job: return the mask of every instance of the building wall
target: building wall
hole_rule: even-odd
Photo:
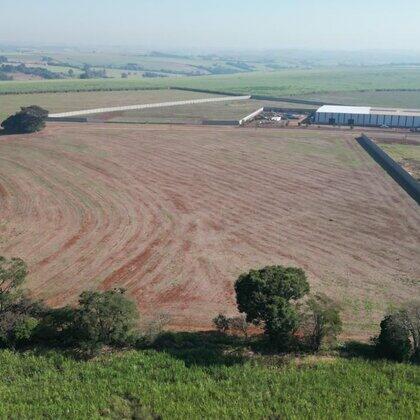
[[[411,128],[416,127],[420,127],[420,116],[411,116],[370,114],[357,114],[335,113],[328,113],[316,112],[315,117],[315,123],[320,124],[330,124],[330,118],[334,119],[336,125],[350,125],[348,120],[353,120],[355,126],[377,126],[386,125],[390,127]]]

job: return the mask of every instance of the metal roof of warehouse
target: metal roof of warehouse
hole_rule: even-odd
[[[416,116],[420,116],[420,110],[416,109],[405,109],[387,108],[369,107],[347,106],[324,105],[317,110],[317,112],[324,113],[331,113],[354,114],[363,114],[370,115],[368,114],[391,115]]]

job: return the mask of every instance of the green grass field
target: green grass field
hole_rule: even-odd
[[[175,123],[179,122],[186,123],[199,123],[204,120],[238,120],[258,109],[264,106],[267,107],[303,108],[307,109],[312,107],[306,105],[278,102],[251,100],[245,100],[241,101],[237,101],[213,103],[208,103],[196,105],[188,105],[173,107],[168,107],[129,111],[119,112],[110,118],[106,117],[108,121],[121,122],[126,122]],[[99,114],[92,118],[96,120],[101,120],[102,116]],[[204,97],[206,97],[206,94],[200,94]]]
[[[380,89],[420,89],[420,68],[405,69],[369,67],[357,68],[326,68],[306,70],[301,69],[285,70],[269,72],[256,72],[228,75],[192,77],[171,77],[160,79],[130,79],[126,80],[116,79],[60,80],[38,81],[0,82],[0,93],[40,92],[45,91],[127,89],[132,89],[150,87],[166,87],[170,86],[225,91],[236,93],[248,93],[256,95],[267,95],[275,97],[304,94],[316,92],[320,93],[324,92],[351,91],[363,89],[369,90]]]
[[[394,144],[380,144],[381,148],[385,150],[392,158],[398,161],[405,159],[411,159],[416,160],[420,162],[420,145],[416,145]]]
[[[310,100],[314,100],[332,103],[351,105],[372,106],[394,107],[409,108],[420,108],[420,91],[398,91],[382,92],[368,91],[364,92],[356,91],[350,91],[348,92],[336,92],[312,94],[301,95],[299,98]]]
[[[387,144],[379,143],[379,146],[387,153],[397,162],[401,165],[416,179],[420,182],[420,145],[393,144]]]
[[[162,89],[162,90],[119,91],[105,92],[76,92],[54,93],[32,94],[6,95],[0,95],[0,119],[3,119],[19,110],[21,106],[37,105],[41,106],[52,112],[63,112],[94,108],[142,104],[203,98],[215,96],[209,94],[175,90]]]
[[[120,354],[103,356],[93,361],[78,361],[54,351],[43,354],[32,352],[20,354],[2,350],[0,354],[0,417],[26,419],[55,418],[138,418],[189,419],[225,418],[350,419],[363,418],[412,419],[420,417],[420,368],[416,366],[358,359],[326,358],[317,360],[309,357],[285,363],[278,359],[251,361],[213,359],[210,355],[203,354],[197,359],[187,351],[175,353],[148,351],[131,351]]]

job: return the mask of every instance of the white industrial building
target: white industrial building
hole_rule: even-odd
[[[379,127],[383,126],[413,129],[420,129],[420,110],[398,109],[377,108],[369,107],[339,106],[324,105],[316,111],[314,121],[317,124],[342,125],[368,126]]]

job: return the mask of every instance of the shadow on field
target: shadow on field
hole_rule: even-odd
[[[248,341],[240,337],[224,335],[216,332],[167,332],[159,335],[150,347],[157,351],[162,351],[178,359],[183,360],[187,367],[194,365],[209,367],[210,366],[230,366],[244,362],[246,358],[245,353],[249,345]]]
[[[341,346],[339,353],[341,357],[350,358],[363,358],[369,360],[376,360],[379,358],[376,352],[375,347],[373,344],[354,341],[346,342],[342,348]]]

